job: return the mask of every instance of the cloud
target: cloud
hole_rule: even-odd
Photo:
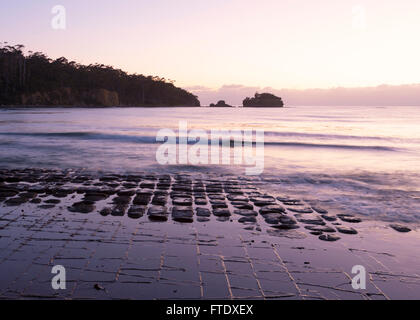
[[[348,88],[342,87],[323,89],[305,89],[301,90],[295,89],[277,89],[269,87],[253,87],[234,84],[229,85],[225,85],[217,89],[200,86],[185,88],[199,97],[202,105],[208,105],[216,102],[220,100],[224,100],[229,104],[240,106],[245,98],[252,96],[257,92],[269,92],[282,97],[286,104],[292,106],[307,105],[312,106],[328,106],[332,105],[341,106],[420,106],[420,84],[394,85],[382,85],[375,87],[366,87]]]

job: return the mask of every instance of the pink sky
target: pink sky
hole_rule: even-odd
[[[194,86],[203,86],[214,91],[228,84],[239,84],[247,88],[286,88],[295,89],[349,87],[374,87],[382,84],[395,85],[420,83],[420,42],[418,38],[420,31],[420,0],[365,0],[351,1],[321,0],[317,1],[303,0],[176,0],[122,0],[118,2],[111,0],[63,0],[59,3],[66,8],[67,25],[65,30],[52,30],[51,25],[51,8],[57,4],[56,0],[21,0],[17,1],[1,1],[0,6],[0,40],[24,44],[28,49],[45,52],[53,58],[64,57],[86,64],[98,62],[114,66],[132,73],[155,75],[176,80],[176,85],[187,88]],[[224,98],[232,103],[238,102],[233,93]],[[297,101],[291,91],[287,93],[290,101]],[[209,100],[200,96],[204,104]]]

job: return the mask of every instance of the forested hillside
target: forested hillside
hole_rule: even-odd
[[[200,104],[196,96],[180,88],[175,87],[173,83],[162,78],[135,74],[129,74],[113,67],[100,64],[82,65],[73,61],[69,61],[64,57],[54,60],[39,52],[24,54],[22,45],[12,46],[0,43],[0,105],[36,105],[89,106],[199,106]]]

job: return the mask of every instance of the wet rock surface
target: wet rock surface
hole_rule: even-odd
[[[227,217],[231,216],[231,211],[229,209],[225,208],[217,208],[213,210],[213,214],[217,217]]]
[[[326,223],[320,216],[315,214],[309,213],[298,213],[300,214],[295,214],[295,216],[299,222],[301,222],[305,224],[318,225],[325,225]]]
[[[408,227],[400,224],[391,224],[390,227],[395,230],[402,233],[407,233],[411,231],[412,230]]]
[[[311,205],[301,200],[283,196],[271,195],[260,191],[249,181],[214,179],[194,179],[187,175],[113,175],[96,176],[88,174],[50,174],[46,172],[47,177],[23,188],[14,184],[0,186],[0,192],[7,206],[19,206],[27,202],[38,203],[44,197],[42,208],[49,209],[48,205],[56,205],[71,202],[67,211],[88,214],[95,212],[102,216],[123,217],[142,221],[145,215],[149,221],[161,222],[171,220],[178,223],[209,222],[213,217],[220,222],[235,222],[253,225],[249,230],[261,230],[261,225],[278,230],[296,230],[302,228],[310,235],[322,235],[337,232],[349,235],[358,234],[354,228],[347,226],[334,227],[337,220],[353,224],[362,222],[360,218],[347,214],[333,214],[318,205]],[[21,183],[26,177],[18,177]]]
[[[17,198],[10,198],[5,201],[5,204],[8,206],[18,206],[28,201],[28,199],[20,197],[15,197]]]
[[[383,239],[379,236],[373,239],[366,223],[356,215],[341,212],[299,199],[270,193],[256,185],[253,179],[211,176],[193,177],[187,174],[167,175],[145,173],[127,174],[93,174],[81,171],[30,170],[0,171],[0,176],[6,177],[0,184],[0,268],[34,276],[35,285],[16,274],[10,284],[0,284],[0,298],[11,296],[53,298],[61,297],[60,293],[44,289],[43,283],[50,283],[51,265],[62,264],[80,272],[66,298],[89,298],[93,297],[116,298],[256,298],[271,299],[275,298],[324,299],[349,296],[365,299],[388,298],[384,279],[394,286],[397,275],[389,275],[400,248],[392,241],[380,252],[376,249]],[[360,264],[361,259],[369,262],[368,266],[379,265],[378,269],[369,269],[373,285],[365,292],[353,291],[348,276],[353,265]],[[410,227],[390,224],[388,237],[404,232],[406,238],[416,234]],[[414,270],[409,279],[404,277],[400,285],[406,285],[406,279],[418,281]],[[19,264],[26,260],[28,269],[10,268]],[[46,273],[38,284],[39,270]],[[96,291],[93,284],[105,289]],[[381,266],[390,266],[385,273]],[[175,284],[178,294],[171,289]],[[354,264],[348,266],[344,264],[349,261]]]
[[[341,233],[346,234],[350,234],[354,235],[358,233],[354,228],[342,226],[337,226],[336,229]]]
[[[331,242],[337,241],[341,239],[339,236],[330,234],[323,234],[325,235],[320,235],[319,238],[321,240]]]
[[[318,213],[322,214],[326,214],[324,215],[328,214],[328,211],[320,207],[316,206],[312,206],[312,209]]]
[[[250,217],[248,216],[258,216],[258,213],[255,211],[247,209],[236,209],[238,210],[234,210],[234,213],[238,215]]]
[[[342,221],[352,223],[358,223],[362,222],[362,219],[359,218],[352,215],[346,214],[339,214],[337,215]]]
[[[72,212],[84,213],[85,214],[90,213],[94,211],[96,207],[95,208],[94,202],[85,200],[86,201],[82,201],[74,203],[71,207],[68,207],[68,210]]]
[[[210,217],[211,215],[211,211],[207,208],[199,207],[195,210],[197,210],[197,216],[202,217]]]
[[[132,205],[134,206],[131,206],[128,212],[128,217],[132,218],[133,219],[138,219],[142,217],[145,213],[146,211],[146,207],[144,206]]]
[[[107,199],[109,196],[109,195],[104,193],[100,193],[90,192],[85,194],[84,200],[91,201],[95,201],[93,202],[100,201]]]
[[[286,212],[285,208],[279,205],[270,205],[268,206],[263,207],[260,209],[260,213],[263,215],[273,213],[277,213],[282,214]]]
[[[194,213],[192,207],[185,207],[181,206],[177,207],[177,206],[172,208],[172,218],[174,221],[186,223],[191,223],[194,221],[193,216],[194,218]]]
[[[63,174],[48,177],[45,181],[51,182],[44,186],[41,180],[26,190],[12,186],[1,186],[0,191],[5,197],[5,205],[18,206],[32,199],[37,199],[51,195],[55,198],[46,198],[43,203],[59,205],[62,199],[75,199],[67,210],[87,214],[97,212],[102,216],[125,217],[141,220],[145,216],[151,221],[161,222],[171,220],[178,223],[209,222],[213,217],[220,222],[236,221],[240,223],[254,225],[247,230],[261,230],[261,225],[278,230],[295,230],[303,228],[309,235],[322,236],[337,232],[353,236],[358,233],[353,227],[342,225],[336,226],[338,220],[351,224],[360,223],[361,219],[353,215],[339,213],[334,214],[318,205],[311,205],[301,200],[283,196],[271,195],[260,191],[250,182],[244,183],[234,179],[227,181],[220,179],[206,179],[196,180],[186,175],[165,176],[153,175],[107,175],[99,177],[88,175],[67,176]],[[335,237],[321,237],[327,242]],[[81,195],[81,200],[74,195]]]
[[[305,226],[305,229],[309,230],[313,232],[316,232],[316,234],[329,233],[334,233],[337,231],[333,228],[328,226]]]
[[[168,216],[167,207],[153,206],[148,209],[148,213],[147,213],[150,220],[161,221],[166,221],[168,220]]]
[[[332,222],[337,221],[337,217],[335,215],[329,214],[323,214],[321,215],[324,220],[327,221]]]

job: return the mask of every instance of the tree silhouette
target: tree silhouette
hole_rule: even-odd
[[[38,94],[40,101],[30,101],[30,104],[56,105],[58,103],[64,105],[82,104],[87,105],[99,105],[92,92],[103,89],[118,94],[119,105],[124,106],[201,106],[197,97],[183,89],[175,87],[173,81],[155,76],[145,76],[141,74],[128,74],[120,69],[116,69],[111,66],[100,64],[81,65],[73,61],[69,61],[64,57],[53,60],[40,52],[30,52],[25,56],[23,52],[24,45],[11,46],[6,43],[0,43],[0,105],[18,105],[23,104],[23,95]]]

